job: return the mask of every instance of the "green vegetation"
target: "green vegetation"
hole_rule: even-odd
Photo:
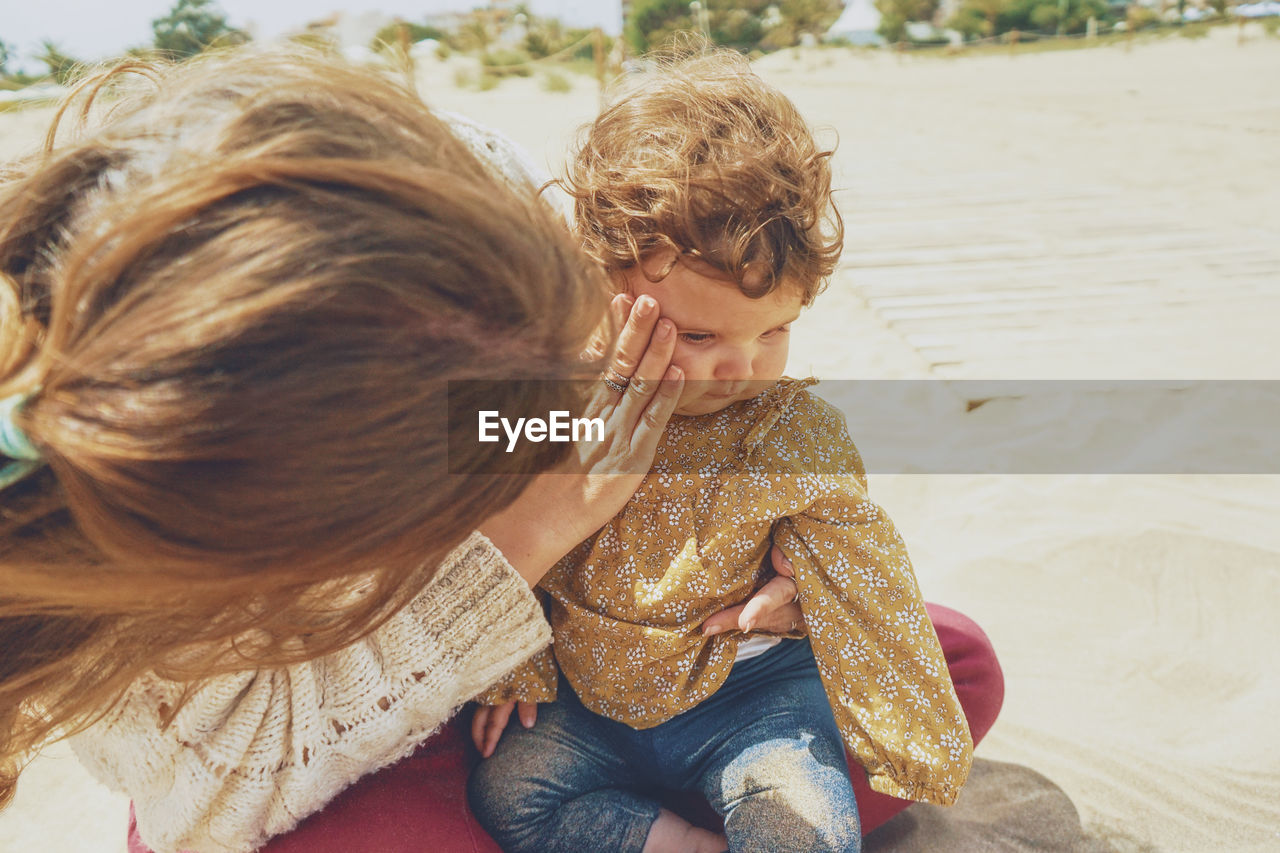
[[[501,80],[499,76],[481,72],[477,73],[474,69],[459,68],[454,71],[454,83],[458,88],[471,89],[482,91],[488,91],[496,87]]]
[[[939,4],[938,0],[877,0],[876,6],[881,15],[881,21],[878,32],[887,42],[894,43],[904,40],[905,30],[907,22],[931,20],[937,12]]]
[[[749,52],[755,50],[774,50],[795,45],[805,35],[822,36],[843,10],[843,0],[702,0],[701,9],[695,10],[687,0],[634,0],[624,36],[633,52],[640,53],[666,46],[680,32],[701,32],[713,43]]]
[[[42,42],[42,50],[37,59],[46,65],[53,80],[59,84],[66,84],[74,77],[77,69],[84,65],[81,61],[66,54],[51,40],[45,38]]]
[[[398,20],[384,27],[377,32],[369,47],[377,53],[387,46],[397,46],[401,44],[402,37],[410,44],[429,39],[443,43],[447,42],[447,37],[444,32],[434,27],[422,24]]]
[[[558,19],[536,16],[529,12],[525,6],[516,6],[516,14],[524,15],[526,31],[523,47],[524,51],[536,59],[560,55],[564,51],[574,48],[564,58],[593,59],[592,29],[565,27]],[[612,48],[613,39],[606,36],[604,40],[604,48],[606,52]]]
[[[244,43],[248,40],[247,34],[228,25],[226,17],[211,0],[177,0],[166,16],[152,20],[154,46],[157,51],[176,59],[185,59],[196,55],[213,46],[226,46]]]
[[[1071,34],[1084,33],[1090,18],[1107,24],[1115,21],[1106,0],[964,0],[958,11],[946,24],[969,38],[988,37],[1015,31],[1030,34]]]
[[[564,74],[556,70],[551,70],[543,73],[541,77],[541,86],[544,91],[556,93],[566,93],[572,91],[572,85],[568,77]]]
[[[528,54],[521,50],[502,49],[484,53],[480,58],[484,75],[500,78],[509,76],[528,77],[533,74],[533,69],[529,64],[532,58]]]
[[[1125,20],[1128,31],[1133,32],[1160,26],[1160,15],[1153,9],[1133,4],[1128,7]]]

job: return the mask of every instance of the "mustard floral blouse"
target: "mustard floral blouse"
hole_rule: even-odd
[[[818,668],[845,744],[866,769],[872,789],[897,797],[946,805],[954,801],[972,762],[972,740],[903,543],[889,518],[868,498],[864,467],[839,411],[804,389],[815,382],[784,379],[761,395],[709,415],[671,418],[652,468],[632,500],[603,529],[564,558],[539,584],[548,601],[555,648],[539,654],[478,698],[483,703],[555,700],[556,662],[588,709],[640,729],[655,726],[697,705],[725,683],[744,633],[732,632],[704,638],[699,625],[714,613],[746,599],[760,584],[770,544],[776,542],[795,564],[801,605]]]

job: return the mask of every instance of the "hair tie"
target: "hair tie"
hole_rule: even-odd
[[[43,457],[41,453],[18,426],[15,421],[15,415],[38,389],[29,392],[12,395],[0,401],[0,454],[9,459],[0,467],[0,491],[21,480],[43,465]]]

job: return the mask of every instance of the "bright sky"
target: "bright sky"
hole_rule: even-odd
[[[152,37],[151,21],[166,14],[176,0],[0,0],[0,37],[18,57],[22,66],[29,66],[28,58],[39,51],[40,41],[48,37],[71,56],[90,61],[113,56],[133,46],[149,44]],[[217,0],[233,27],[251,28],[258,37],[269,37],[336,11],[355,13],[379,11],[409,20],[420,20],[427,14],[487,6],[486,0]],[[602,26],[606,32],[617,33],[621,25],[620,0],[525,0],[533,14],[556,17],[573,26]]]

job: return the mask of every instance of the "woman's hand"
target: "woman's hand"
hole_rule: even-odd
[[[775,544],[771,549],[770,556],[776,576],[771,579],[745,602],[715,614],[703,623],[703,635],[709,636],[736,628],[745,631],[758,631],[782,634],[804,633],[806,629],[798,600],[799,587],[794,578],[794,566]]]
[[[658,303],[648,295],[635,300],[619,294],[610,305],[612,328],[623,328],[605,374],[622,392],[601,379],[583,415],[604,420],[604,441],[573,443],[571,457],[564,466],[538,476],[512,505],[479,526],[531,587],[574,546],[591,536],[627,503],[649,470],[659,440],[683,389],[683,373],[670,363],[676,342],[675,327],[671,320],[661,319]],[[586,355],[598,357],[604,353],[598,349]]]

